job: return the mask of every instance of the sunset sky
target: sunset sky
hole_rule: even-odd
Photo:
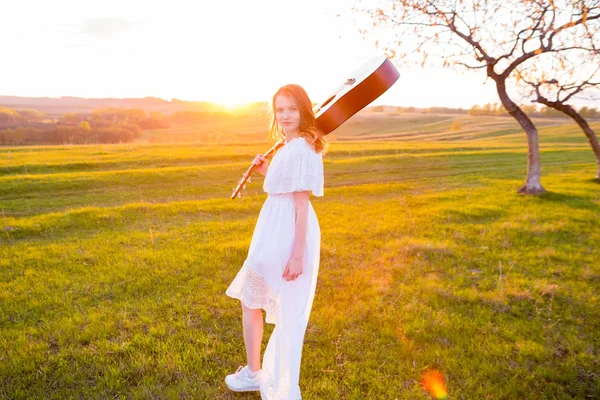
[[[266,101],[279,86],[288,83],[303,85],[315,103],[321,101],[346,78],[347,74],[381,51],[361,38],[352,19],[346,17],[351,1],[286,0],[226,1],[140,1],[136,0],[74,1],[21,1],[3,3],[0,19],[0,35],[3,39],[3,61],[0,65],[0,95],[34,96],[125,97],[154,97],[214,102],[232,105],[253,101]],[[498,101],[492,83],[486,83],[483,72],[469,74],[451,70],[408,68],[400,68],[401,77],[395,86],[374,103],[407,106],[437,106],[464,107]]]

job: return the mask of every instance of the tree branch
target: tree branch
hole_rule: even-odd
[[[465,67],[469,69],[479,69],[486,68],[487,66],[487,64],[482,65],[478,66],[472,66],[462,62],[455,62],[455,64],[464,66]]]

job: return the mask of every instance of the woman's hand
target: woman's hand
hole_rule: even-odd
[[[266,173],[269,165],[269,161],[261,154],[257,154],[252,163],[259,166],[255,169],[264,176]]]
[[[288,262],[283,274],[283,278],[284,278],[288,281],[297,279],[298,276],[303,273],[303,258],[298,258],[292,257]]]

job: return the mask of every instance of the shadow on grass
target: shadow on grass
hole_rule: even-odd
[[[444,210],[442,215],[447,218],[449,222],[460,223],[484,223],[486,222],[491,223],[503,217],[506,213],[504,210],[500,209],[477,207],[479,208],[467,208],[460,210],[454,209]]]
[[[600,206],[595,203],[588,198],[576,195],[568,194],[564,194],[556,192],[549,191],[536,197],[539,199],[546,202],[550,202],[561,203],[569,206],[570,207],[581,209],[585,209],[593,211],[600,211]]]

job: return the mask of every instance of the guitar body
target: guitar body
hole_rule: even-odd
[[[332,132],[352,116],[376,99],[393,85],[399,77],[399,73],[390,60],[384,56],[378,56],[370,59],[364,65],[352,72],[342,85],[330,96],[323,102],[314,108],[315,115],[318,129],[325,135]],[[246,172],[238,184],[231,197],[233,199],[240,196],[241,190],[245,188],[245,183],[250,181],[250,176],[257,166],[253,164]],[[268,158],[273,155],[285,143],[282,138],[263,155]]]
[[[364,108],[386,91],[396,82],[399,77],[399,73],[390,60],[383,56],[379,56],[371,59],[357,70],[353,71],[342,87],[320,105],[315,108],[315,115],[319,130],[325,135],[329,134],[356,113]]]

